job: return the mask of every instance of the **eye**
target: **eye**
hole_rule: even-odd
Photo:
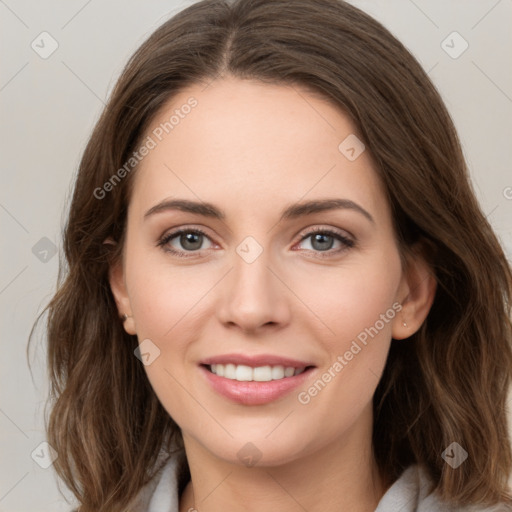
[[[341,233],[330,229],[318,228],[309,232],[302,237],[300,243],[309,240],[310,248],[306,247],[306,250],[311,250],[318,253],[327,253],[325,256],[336,254],[350,248],[354,247],[355,243],[353,240]],[[332,250],[333,247],[337,243],[339,248]],[[324,254],[319,254],[319,256],[324,257]]]
[[[179,257],[193,257],[202,250],[211,248],[213,244],[205,232],[198,228],[181,228],[165,235],[158,241],[157,245],[167,252]],[[331,229],[321,228],[316,228],[303,236],[298,245],[309,240],[310,249],[307,246],[305,250],[312,251],[319,257],[327,257],[341,252],[355,246],[355,241],[341,233]],[[202,247],[206,239],[210,242],[210,246]],[[334,244],[338,244],[338,248],[333,249]]]
[[[179,229],[165,235],[159,240],[158,245],[165,251],[180,257],[191,257],[187,253],[199,252],[201,250],[211,248],[209,247],[203,247],[203,242],[210,239],[201,229],[195,228],[188,228],[183,229]]]

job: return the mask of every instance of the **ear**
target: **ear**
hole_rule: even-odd
[[[395,339],[403,339],[409,337],[419,330],[430,310],[434,300],[437,287],[437,283],[436,278],[432,269],[426,261],[420,248],[421,245],[417,247],[406,257],[407,261],[399,288],[397,300],[403,306],[400,314],[395,317],[392,329],[392,337]]]
[[[123,326],[127,334],[136,335],[136,328],[132,313],[131,307],[124,276],[124,271],[122,259],[120,258],[114,263],[110,265],[109,272],[109,281],[112,293],[114,297],[119,315],[123,320]],[[104,241],[104,244],[111,245],[117,245],[110,237]]]

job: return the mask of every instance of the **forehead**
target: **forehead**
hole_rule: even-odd
[[[358,151],[355,127],[341,109],[320,96],[297,86],[267,84],[257,81],[230,78],[216,81],[207,86],[196,84],[185,89],[171,99],[156,115],[145,135],[153,140],[154,146],[142,160],[136,172],[131,208],[146,208],[165,197],[174,196],[214,202],[223,201],[224,210],[262,212],[280,204],[322,197],[345,197],[362,203],[377,214],[386,208],[383,190],[368,151],[363,151],[355,160],[347,158],[345,140]]]

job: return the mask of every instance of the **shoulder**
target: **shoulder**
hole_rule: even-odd
[[[458,507],[448,504],[440,499],[438,495],[433,491],[433,484],[425,469],[420,466],[415,464],[408,467],[387,491],[382,498],[375,512],[394,512],[398,510],[402,512],[512,512],[512,509],[505,504],[492,507],[484,507],[476,505],[462,507]]]

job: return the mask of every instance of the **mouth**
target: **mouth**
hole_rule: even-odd
[[[201,362],[199,366],[211,389],[224,398],[236,403],[244,405],[263,405],[283,397],[305,382],[317,367],[304,361],[272,356],[260,356],[228,355],[208,359]]]

